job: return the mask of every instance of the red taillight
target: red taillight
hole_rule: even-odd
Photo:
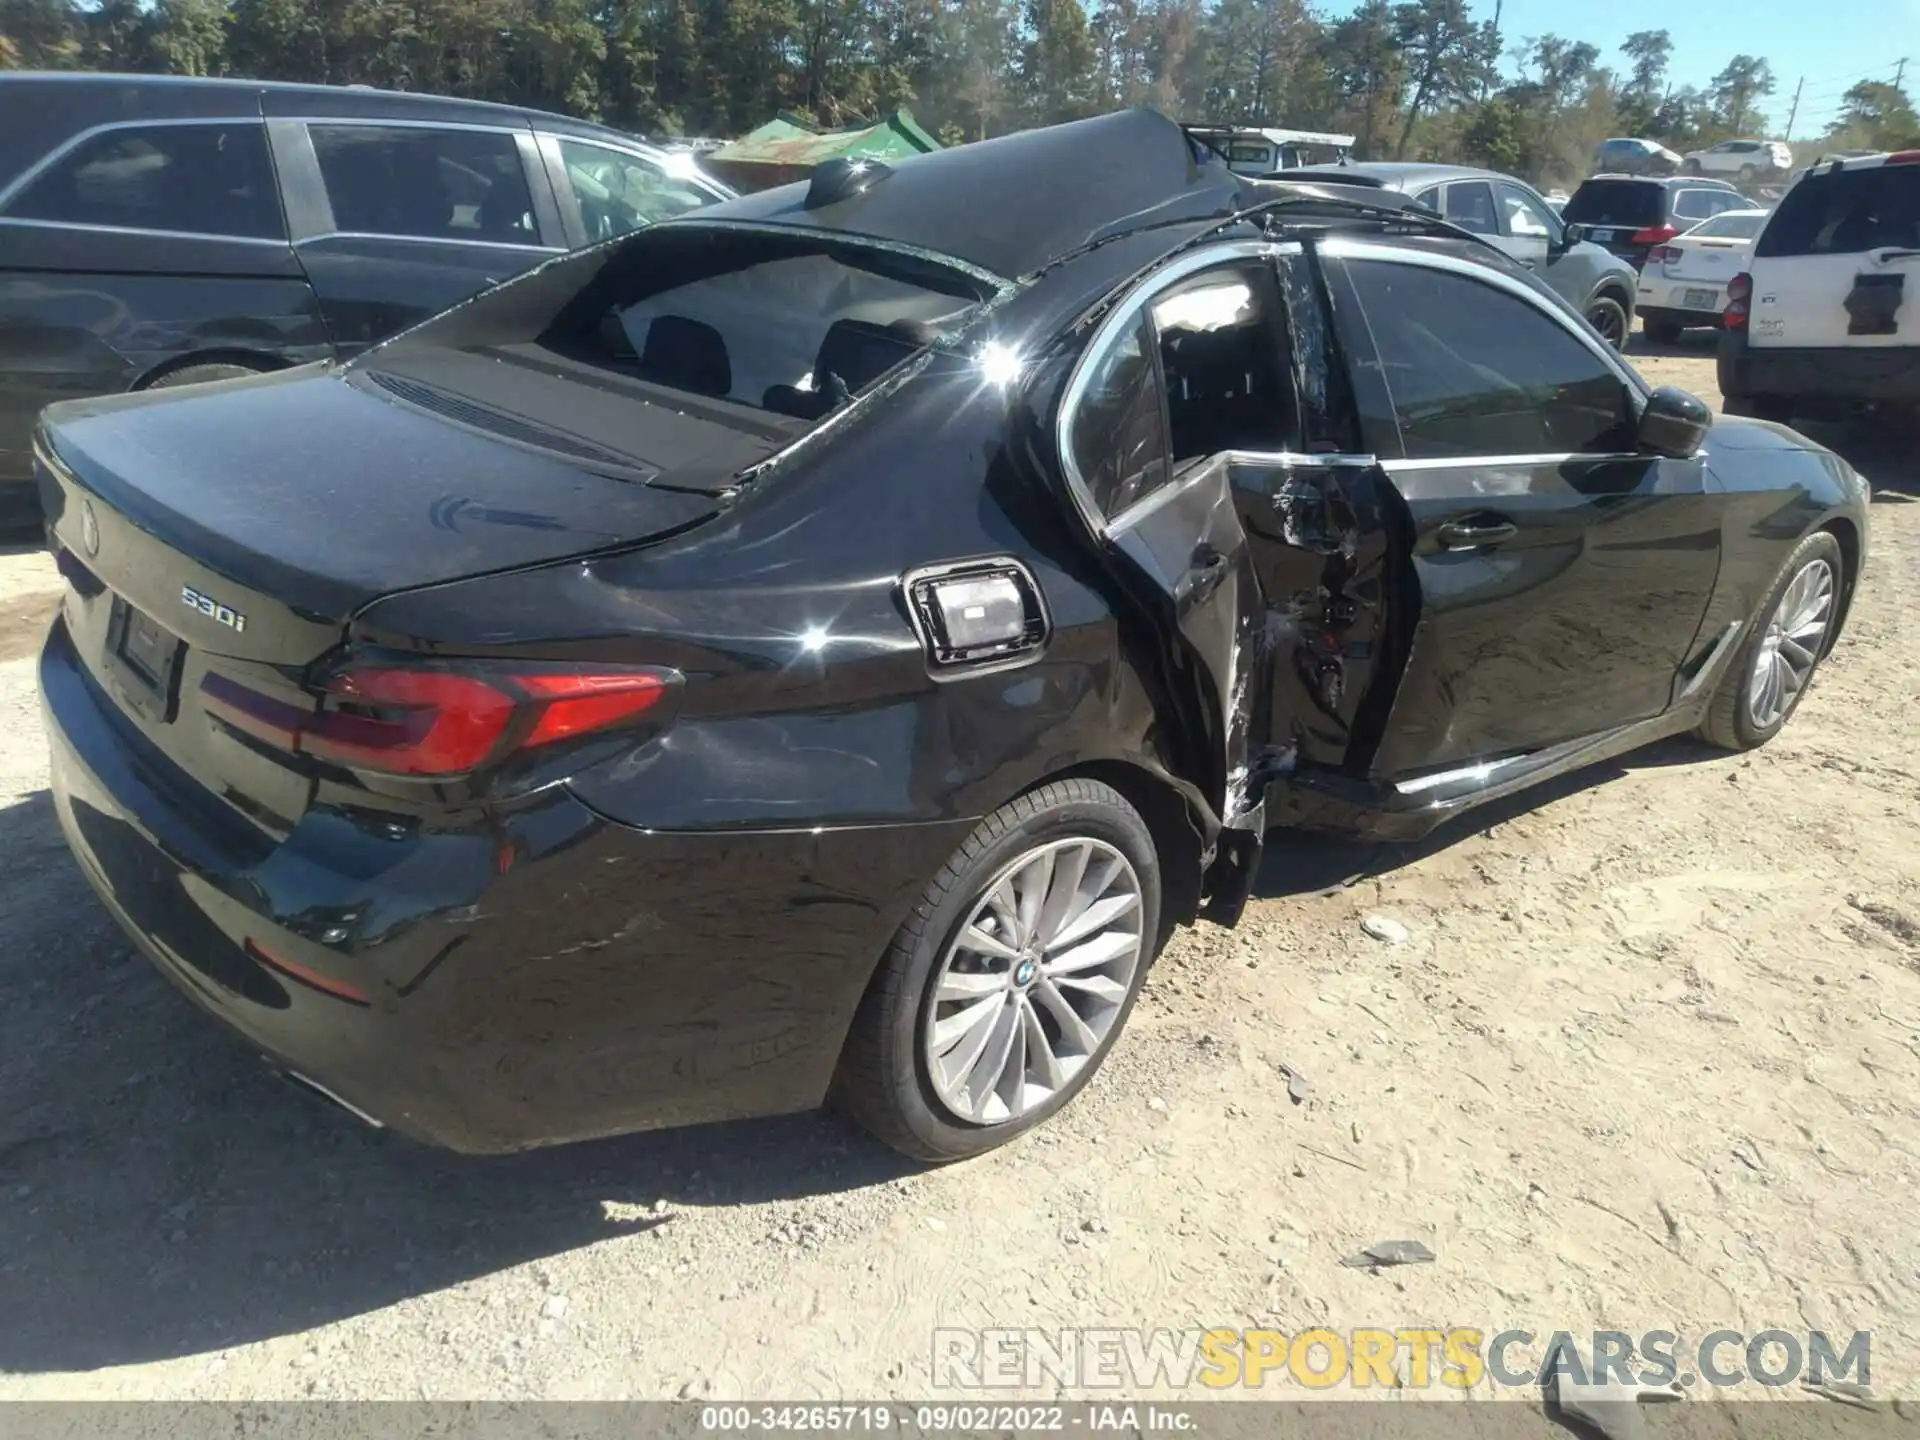
[[[280,747],[353,769],[396,775],[439,778],[468,774],[525,750],[596,733],[635,719],[656,708],[678,679],[674,671],[639,669],[592,671],[556,669],[431,668],[362,664],[337,671],[322,684],[323,701],[317,710],[270,698],[216,673],[203,678],[202,695],[206,710],[233,727]]]
[[[495,752],[516,711],[515,698],[494,685],[464,675],[437,671],[370,668],[347,671],[332,678],[323,689],[340,704],[316,713],[303,729],[296,746],[300,751],[337,764],[403,775],[442,776],[461,774],[476,769]]]
[[[664,694],[668,681],[659,675],[553,673],[519,676],[519,684],[546,703],[523,745],[533,746],[590,733],[631,719],[652,709]]]
[[[1889,165],[1900,164],[1920,164],[1920,149],[1897,152],[1889,155],[1884,163]]]
[[[1728,302],[1723,312],[1723,323],[1727,329],[1736,329],[1743,327],[1748,320],[1752,290],[1752,281],[1749,273],[1741,272],[1728,281]]]
[[[1638,231],[1632,236],[1631,243],[1638,245],[1661,245],[1665,242],[1676,237],[1681,232],[1670,224],[1661,226],[1644,228]]]
[[[1654,248],[1649,255],[1649,263],[1664,265],[1670,263],[1677,263],[1683,258],[1685,251],[1680,247],[1669,245],[1661,245]]]

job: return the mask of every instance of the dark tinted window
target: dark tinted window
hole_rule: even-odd
[[[1563,218],[1569,223],[1592,225],[1632,226],[1638,228],[1658,225],[1663,217],[1664,190],[1657,184],[1628,180],[1588,180],[1580,185],[1564,209]]]
[[[262,126],[258,123],[163,125],[115,129],[87,139],[29,185],[8,208],[7,214],[20,218],[209,235],[282,239],[285,231]]]
[[[1442,270],[1362,259],[1350,267],[1391,393],[1404,453],[1408,458],[1615,451],[1630,448],[1633,414],[1627,385],[1596,353],[1558,321],[1530,303],[1486,283]]]
[[[1144,313],[1095,360],[1071,426],[1071,444],[1076,467],[1102,513],[1110,518],[1166,482],[1170,471],[1160,385],[1152,354],[1153,331]]]
[[[1202,275],[1155,298],[1150,306],[1159,345],[1166,394],[1172,461],[1177,466],[1231,449],[1279,451],[1294,438],[1293,408],[1284,396],[1274,318],[1277,303],[1266,271],[1232,269]]]
[[[513,135],[502,132],[327,124],[311,126],[311,135],[338,231],[539,245],[523,164]]]
[[[1447,185],[1445,195],[1445,218],[1471,232],[1483,235],[1496,235],[1498,228],[1491,185],[1483,181],[1464,181]]]
[[[1920,165],[1882,165],[1874,168],[1811,173],[1788,190],[1757,241],[1756,254],[1765,257],[1854,253],[1883,248],[1920,249]]]

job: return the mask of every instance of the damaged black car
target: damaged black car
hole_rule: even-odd
[[[465,1151],[501,1151],[640,1128],[809,1109],[830,1096],[887,1143],[931,1161],[987,1150],[1067,1105],[1116,1043],[1151,961],[1178,925],[1238,918],[1271,826],[1408,838],[1489,799],[1676,731],[1748,749],[1784,725],[1840,631],[1867,551],[1866,485],[1841,459],[1782,426],[1720,418],[1683,392],[1650,389],[1576,312],[1496,249],[1393,197],[1245,184],[1169,120],[1138,110],[880,166],[845,165],[552,262],[343,365],[53,407],[37,436],[38,477],[66,592],[40,661],[58,816],[105,904],[167,975],[289,1073],[376,1124]]]

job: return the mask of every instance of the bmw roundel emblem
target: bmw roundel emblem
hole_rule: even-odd
[[[100,543],[100,536],[96,518],[90,502],[83,502],[81,512],[81,537],[86,553],[90,558],[97,555]]]

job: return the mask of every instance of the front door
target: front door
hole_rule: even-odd
[[[1606,732],[1664,712],[1683,668],[1699,653],[1701,623],[1718,574],[1723,503],[1701,462],[1637,454],[1633,441],[1643,390],[1599,342],[1523,281],[1428,252],[1333,244],[1328,266],[1341,338],[1351,363],[1370,449],[1379,454],[1409,517],[1418,614],[1391,709],[1367,769],[1389,780],[1448,770]]]

